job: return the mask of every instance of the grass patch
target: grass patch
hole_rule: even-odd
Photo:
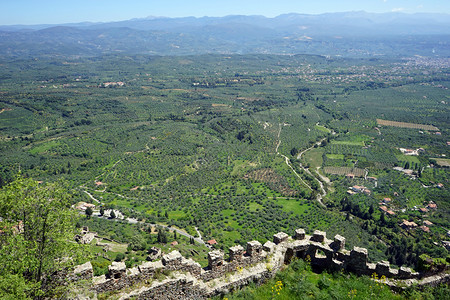
[[[342,145],[359,146],[365,146],[364,142],[360,141],[337,141],[333,140],[331,143],[331,144]]]
[[[230,217],[231,215],[231,214],[235,213],[235,211],[231,209],[225,209],[227,210],[222,210],[222,215],[225,217],[226,216]]]
[[[249,204],[249,210],[252,211],[256,211],[258,209],[263,209],[263,206],[257,203],[253,202]]]
[[[400,155],[395,155],[398,160],[400,161],[404,161],[412,163],[416,163],[419,164],[420,162],[417,156],[415,156],[399,154]]]
[[[320,125],[316,124],[318,125],[315,125],[315,128],[323,132],[329,133],[332,131],[324,126]]]
[[[304,154],[305,161],[310,165],[310,167],[315,169],[316,168],[322,166],[323,162],[322,156],[324,152],[324,149],[322,148],[313,148],[313,149],[309,151]]]
[[[342,159],[344,159],[344,155],[342,154],[326,154],[326,157],[330,159],[344,160]]]
[[[60,144],[60,142],[56,141],[50,141],[48,142],[35,147],[28,151],[32,154],[40,154],[48,151],[54,147],[59,146]]]
[[[344,140],[333,140],[332,139],[331,144],[340,145],[359,146],[365,147],[365,142],[366,142],[372,139],[371,138],[365,135],[353,135],[351,136],[346,136],[345,135]]]
[[[187,215],[184,211],[170,211],[168,212],[169,218],[170,219],[178,219],[176,220],[183,218]]]
[[[288,199],[284,199],[276,198],[276,203],[283,206],[283,210],[287,212],[292,212],[299,215],[303,214],[309,207],[306,203],[299,201],[301,200]]]
[[[257,166],[257,164],[255,163],[253,163],[247,160],[234,160],[233,162],[234,164],[233,169],[231,173],[232,176],[237,175],[243,174],[248,170]]]

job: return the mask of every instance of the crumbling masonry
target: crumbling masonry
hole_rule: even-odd
[[[208,253],[208,267],[202,268],[197,262],[185,258],[177,251],[164,255],[160,261],[146,262],[136,267],[127,269],[124,262],[112,262],[107,275],[93,277],[93,270],[90,262],[80,266],[75,269],[73,278],[86,279],[92,282],[92,289],[97,293],[116,291],[114,298],[125,299],[133,298],[140,299],[203,299],[219,294],[223,294],[252,282],[261,283],[274,276],[284,264],[289,264],[293,258],[307,259],[312,266],[335,271],[345,270],[361,275],[369,275],[376,273],[379,277],[384,276],[390,279],[391,283],[400,282],[404,285],[429,283],[431,277],[423,278],[424,274],[414,273],[408,268],[392,269],[387,261],[382,261],[375,264],[368,263],[368,253],[366,249],[355,247],[352,251],[345,250],[345,238],[339,235],[335,236],[333,240],[326,239],[326,232],[316,230],[312,236],[306,235],[304,229],[297,229],[293,237],[283,232],[278,233],[273,236],[273,242],[268,241],[263,245],[257,241],[248,242],[246,250],[240,245],[229,248],[229,259],[224,261],[224,253],[218,249]],[[450,273],[433,279],[433,282],[449,281]],[[169,271],[170,275],[161,280],[153,279],[162,277],[154,276]],[[128,287],[127,292],[121,290]]]

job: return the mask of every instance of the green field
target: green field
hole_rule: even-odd
[[[304,154],[304,158],[306,162],[311,166],[309,167],[316,169],[317,167],[321,167],[323,163],[323,158],[322,158],[324,151],[323,149],[319,148],[315,148],[311,150]]]
[[[342,154],[326,154],[327,158],[331,159],[335,159],[342,160],[344,159],[344,155]]]
[[[284,211],[288,212],[292,212],[296,214],[301,215],[308,209],[309,205],[302,203],[297,200],[292,199],[288,199],[276,198],[276,203],[282,206]]]
[[[402,155],[396,155],[396,157],[399,161],[403,161],[411,163],[420,163],[420,161],[417,156],[406,155],[400,154]]]
[[[324,126],[316,124],[315,126],[317,129],[326,133],[330,133],[332,131]]]
[[[58,141],[48,141],[34,147],[30,150],[28,151],[32,154],[40,154],[46,152],[47,152],[53,148],[59,146],[61,143]]]

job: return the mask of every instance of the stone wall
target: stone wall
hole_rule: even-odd
[[[429,280],[418,273],[414,273],[408,268],[393,269],[388,262],[368,263],[368,249],[355,247],[351,251],[345,250],[345,238],[337,234],[331,241],[326,237],[326,233],[321,231],[314,231],[313,235],[306,235],[304,229],[297,229],[293,237],[281,232],[274,235],[272,241],[268,241],[263,245],[257,241],[248,242],[246,250],[240,245],[229,248],[229,259],[224,261],[224,253],[220,250],[215,250],[208,253],[208,267],[202,268],[197,262],[185,258],[177,251],[164,255],[160,261],[146,262],[136,267],[127,269],[123,262],[114,262],[109,267],[107,275],[93,277],[92,266],[89,262],[77,267],[71,277],[92,280],[92,289],[99,293],[110,291],[119,291],[127,287],[131,287],[139,283],[142,287],[128,294],[121,295],[120,299],[136,298],[141,299],[201,299],[220,294],[225,294],[234,289],[239,288],[251,282],[260,283],[275,275],[284,264],[289,264],[294,257],[309,260],[312,266],[335,271],[345,270],[361,275],[370,275],[375,273],[380,277],[384,276],[393,282],[401,282],[406,285],[412,282],[427,284]],[[154,275],[164,273],[170,275],[161,280],[155,279],[160,277]]]

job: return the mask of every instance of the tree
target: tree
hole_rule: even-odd
[[[294,156],[298,153],[298,149],[295,147],[293,147],[290,152],[291,155]]]
[[[104,209],[102,205],[100,208],[100,213],[99,211],[101,217],[102,216],[104,215]]]
[[[110,217],[112,219],[116,218],[116,216],[114,210],[111,210]]]
[[[88,207],[85,212],[86,215],[88,219],[92,216],[93,212],[92,208],[90,207]]]
[[[121,252],[117,253],[116,257],[115,257],[114,261],[118,262],[122,261],[125,257],[124,253],[119,253]]]
[[[30,179],[19,177],[0,191],[0,227],[4,231],[0,238],[0,260],[2,264],[0,271],[0,298],[7,294],[11,298],[24,298],[23,294],[30,298],[52,297],[52,281],[46,279],[55,272],[74,264],[79,257],[79,246],[73,242],[77,213],[70,208],[69,194],[61,183],[50,183],[41,185]]]
[[[383,225],[386,225],[386,219],[384,213],[381,213],[380,219],[380,223]]]
[[[158,229],[157,242],[160,243],[167,243],[167,237],[166,233],[163,229],[159,228],[161,229]]]
[[[373,204],[372,204],[369,209],[369,215],[372,215],[374,212],[374,208]]]

